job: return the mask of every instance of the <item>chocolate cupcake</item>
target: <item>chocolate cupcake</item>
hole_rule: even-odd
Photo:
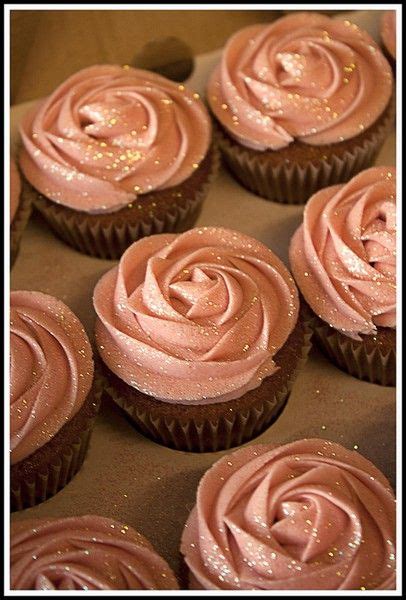
[[[198,216],[210,182],[216,172],[218,160],[211,142],[211,130],[209,116],[198,94],[153,72],[114,65],[96,65],[78,72],[62,84],[23,119],[20,129],[23,145],[20,157],[20,165],[28,184],[26,192],[32,197],[34,204],[60,238],[81,252],[104,258],[119,258],[124,250],[135,240],[154,233],[183,231],[193,225]]]
[[[13,291],[10,297],[10,416],[11,510],[20,510],[43,501],[64,487],[80,468],[85,457],[94,420],[98,410],[100,393],[95,383],[92,387],[94,369],[90,343],[80,322],[65,304],[53,297],[39,292]]]
[[[94,289],[94,305],[98,317],[96,323],[96,343],[105,367],[106,393],[126,411],[141,431],[159,443],[181,450],[198,451],[215,451],[237,445],[262,432],[278,415],[285,404],[298,371],[305,361],[309,349],[310,329],[300,316],[297,289],[286,267],[268,248],[251,237],[222,228],[203,227],[178,235],[151,236],[135,243],[122,256],[119,265],[105,274]]]
[[[359,174],[345,185],[331,186],[317,193],[310,199],[305,208],[303,222],[292,238],[290,246],[290,260],[292,271],[298,286],[313,315],[314,337],[320,347],[336,365],[358,378],[384,385],[395,385],[396,373],[396,173],[395,167],[374,167]]]
[[[21,196],[21,181],[18,169],[13,159],[10,156],[10,265],[13,265],[17,257],[19,250],[21,238],[30,216],[31,212],[31,203],[29,199]]]
[[[366,458],[335,443],[319,439],[304,439],[277,447],[270,445],[254,445],[240,449],[216,462],[201,479],[197,492],[196,504],[189,517],[182,536],[181,549],[190,572],[190,589],[226,590],[395,590],[395,549],[396,515],[394,494],[385,476]]]
[[[10,589],[15,590],[84,590],[173,590],[178,589],[176,578],[166,562],[154,550],[150,543],[143,536],[127,525],[101,516],[88,515],[78,517],[28,520],[20,520],[11,524],[10,564]]]
[[[380,28],[380,35],[384,53],[395,72],[396,60],[396,11],[385,11],[381,17]]]
[[[249,190],[269,200],[293,204],[304,203],[313,193],[326,186],[347,181],[360,171],[372,165],[394,120],[394,104],[392,100],[393,78],[390,66],[377,45],[369,35],[347,20],[334,19],[312,12],[288,15],[272,23],[247,27],[233,35],[225,46],[221,61],[212,74],[207,89],[207,99],[216,122],[216,136],[225,161],[234,176]]]

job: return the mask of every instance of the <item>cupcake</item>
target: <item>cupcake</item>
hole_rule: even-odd
[[[170,590],[178,589],[176,578],[166,562],[156,553],[151,545],[143,536],[127,525],[99,516],[90,515],[78,517],[26,520],[11,523],[10,566],[10,589],[15,590],[144,590]]]
[[[241,233],[221,228],[203,227],[178,235],[171,234],[151,236],[134,243],[123,255],[118,265],[104,275],[95,288],[93,301],[97,316],[95,333],[98,351],[104,364],[105,390],[117,404],[123,408],[142,432],[157,442],[180,450],[199,451],[215,451],[237,445],[262,432],[277,416],[284,406],[299,368],[303,365],[309,349],[310,329],[299,315],[298,292],[290,274],[281,261],[263,244]]]
[[[190,514],[182,536],[181,550],[189,570],[189,588],[194,589],[221,590],[395,590],[395,498],[386,477],[366,458],[335,443],[319,439],[304,439],[277,447],[270,445],[256,445],[242,448],[222,458],[209,469],[200,481],[195,506]]]
[[[288,15],[272,23],[247,27],[233,35],[226,45],[220,63],[211,75],[207,89],[207,98],[216,123],[216,136],[225,161],[234,176],[249,190],[269,200],[293,204],[304,203],[313,193],[326,186],[347,181],[360,171],[372,165],[393,122],[394,106],[392,100],[393,78],[390,66],[377,45],[369,35],[347,20],[337,20],[312,12]]]
[[[289,252],[292,271],[300,291],[312,312],[315,340],[336,365],[358,378],[384,385],[395,385],[396,371],[396,173],[395,167],[373,167],[359,174],[346,184],[329,187],[316,193],[305,206],[303,222],[292,238]]]
[[[10,156],[10,264],[13,265],[17,257],[19,249],[21,238],[30,216],[31,210],[31,204],[28,198],[21,198],[21,182],[19,173],[16,165],[13,159]]]
[[[12,291],[10,298],[10,420],[11,510],[19,510],[41,502],[65,486],[80,468],[85,457],[94,419],[98,410],[100,393],[92,383],[94,370],[91,347],[85,331],[76,316],[60,300],[39,292],[23,291]]]
[[[114,65],[97,65],[82,70],[72,76],[24,117],[20,129],[23,146],[20,156],[20,166],[29,185],[27,191],[35,205],[58,236],[80,252],[104,258],[116,259],[134,241],[146,235],[165,232],[179,232],[191,227],[197,218],[218,162],[211,141],[210,118],[199,96],[186,88],[152,72]]]
[[[383,50],[393,69],[395,69],[396,59],[396,11],[391,11],[385,11],[381,17],[380,28],[380,34]]]

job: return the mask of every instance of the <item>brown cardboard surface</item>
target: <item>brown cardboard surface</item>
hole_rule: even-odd
[[[147,42],[167,36],[175,36],[189,46],[194,56],[222,47],[229,36],[242,27],[261,22],[274,20],[280,12],[273,10],[162,10],[144,10],[132,7],[126,10],[103,10],[102,6],[97,10],[11,10],[11,95],[13,103],[19,103],[50,93],[59,83],[78,70],[87,66],[104,63],[133,64],[133,60]]]
[[[111,517],[136,528],[147,537],[178,574],[180,565],[179,542],[183,526],[194,501],[197,483],[204,471],[225,452],[199,454],[175,451],[156,444],[135,431],[117,407],[105,403],[97,420],[88,455],[80,472],[61,492],[41,505],[12,515],[12,520],[34,517],[82,515],[92,513]],[[358,451],[374,462],[394,484],[395,476],[395,389],[359,381],[330,364],[317,350],[313,349],[308,363],[296,382],[285,410],[275,424],[251,443],[281,443],[305,437],[320,437],[338,442],[349,448],[358,445]],[[40,217],[34,216],[24,235],[19,256],[12,271],[11,289],[39,290],[57,296],[69,305],[82,321],[89,334],[93,338],[94,312],[92,306],[92,291],[99,277],[116,263],[81,255],[54,237]],[[223,169],[211,190],[197,225],[221,225],[248,233],[268,245],[286,262],[289,238],[300,223],[303,207],[278,205],[254,196],[238,185]],[[192,79],[194,87],[201,90],[208,71],[219,54],[198,57],[196,72]],[[395,136],[394,131],[386,142],[377,162],[381,164],[395,164]],[[22,105],[12,110],[12,134],[15,141],[17,122],[28,105]]]

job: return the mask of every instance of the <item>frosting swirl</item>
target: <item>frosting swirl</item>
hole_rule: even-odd
[[[396,59],[396,11],[385,11],[382,16],[381,23],[381,31],[380,31],[383,44],[393,59]]]
[[[323,440],[310,439],[297,441],[278,447],[263,445],[245,447],[220,459],[203,477],[198,487],[196,504],[190,515],[182,536],[181,548],[196,588],[219,589],[305,590],[310,589],[395,589],[395,499],[387,480],[378,469],[364,457],[337,444]]]
[[[308,202],[304,210],[303,223],[294,234],[290,246],[290,260],[292,271],[300,289],[309,305],[319,317],[336,329],[355,339],[360,339],[359,334],[375,334],[377,326],[396,328],[396,171],[394,167],[373,167],[360,173],[346,184],[328,187],[315,194]]]
[[[109,369],[128,384],[147,394],[168,402],[186,402],[192,404],[208,404],[233,399],[260,385],[261,380],[279,369],[272,358],[284,344],[294,327],[298,317],[298,293],[292,278],[283,263],[263,244],[243,234],[221,228],[206,227],[193,229],[181,235],[154,235],[134,243],[123,255],[118,265],[103,276],[95,288],[94,304],[98,317],[96,324],[96,338],[100,354]]]
[[[10,157],[10,222],[13,222],[15,216],[19,205],[21,189],[21,182],[18,170],[14,160]]]
[[[11,464],[17,463],[48,442],[80,409],[90,390],[93,378],[93,364],[91,347],[86,334],[79,320],[64,303],[51,296],[39,292],[21,291],[13,291],[10,295],[10,434]]]
[[[178,589],[176,578],[166,562],[154,550],[150,543],[140,534],[130,527],[107,518],[92,515],[79,517],[17,521],[11,524],[11,589],[42,590],[119,590]]]
[[[244,28],[232,36],[225,47],[221,61],[210,78],[207,91],[209,104],[215,116],[233,138],[243,145],[261,151],[268,149],[276,150],[287,146],[295,139],[310,145],[324,145],[336,143],[356,136],[375,122],[385,110],[392,93],[393,78],[390,66],[375,42],[367,33],[348,21],[334,20],[326,16],[311,12],[288,15],[268,25],[257,25]]]
[[[178,185],[190,176],[204,158],[209,146],[211,133],[209,116],[198,95],[180,85],[152,72],[115,65],[97,65],[82,70],[70,77],[49,96],[26,115],[21,124],[20,131],[24,146],[20,158],[20,164],[25,176],[34,187],[48,198],[73,209],[91,213],[114,212],[132,202],[137,195]]]

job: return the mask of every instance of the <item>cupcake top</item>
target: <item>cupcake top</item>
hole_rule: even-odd
[[[290,263],[297,284],[306,301],[318,316],[337,330],[354,339],[360,339],[360,334],[375,334],[377,326],[396,328],[396,171],[394,167],[383,167],[379,166],[363,171],[346,184],[331,186],[320,191],[310,198],[304,210],[303,223],[294,234],[290,246]]]
[[[198,487],[196,504],[189,517],[182,538],[181,549],[191,573],[191,587],[209,589],[307,590],[312,589],[395,589],[395,498],[387,480],[375,466],[362,456],[335,443],[317,439],[305,439],[277,447],[266,445],[248,446],[221,458],[203,477]]]
[[[390,66],[375,42],[368,34],[349,21],[337,20],[312,12],[288,15],[272,23],[250,26],[239,31],[231,37],[225,47],[221,61],[210,78],[207,91],[209,105],[217,119],[230,135],[242,145],[258,150],[276,150],[287,146],[296,139],[310,145],[327,145],[356,137],[376,121],[388,105],[392,92],[393,78]]]
[[[20,127],[23,146],[20,158],[20,165],[25,176],[35,189],[50,199],[75,210],[91,213],[114,212],[134,201],[138,196],[152,191],[173,187],[187,179],[199,165],[207,153],[211,136],[210,120],[207,111],[198,95],[180,85],[152,72],[118,65],[96,65],[82,70],[70,77],[49,96],[25,116]]]
[[[11,524],[10,562],[11,566],[11,590],[131,590],[178,589],[176,578],[166,562],[156,553],[151,545],[143,536],[127,525],[103,517],[91,515],[78,517],[16,521]]]
[[[224,228],[204,227],[193,229],[180,235],[156,235],[141,239],[128,248],[117,266],[104,275],[95,288],[94,305],[98,318],[96,322],[96,340],[101,357],[109,369],[129,385],[166,402],[197,404],[210,404],[240,397],[247,391],[260,385],[264,378],[274,373],[278,368],[273,359],[292,331],[298,319],[298,293],[292,278],[283,263],[265,246],[251,237]]]
[[[80,409],[91,388],[94,370],[91,347],[87,336],[79,320],[65,304],[56,298],[39,292],[25,291],[13,291],[10,295],[10,434],[11,464],[19,462],[47,443]]]
[[[14,222],[13,221],[19,205],[21,189],[21,182],[19,173],[16,165],[13,159],[10,157],[10,223]]]
[[[396,11],[385,11],[382,16],[381,21],[381,27],[380,32],[382,41],[386,49],[392,58],[396,60]]]

